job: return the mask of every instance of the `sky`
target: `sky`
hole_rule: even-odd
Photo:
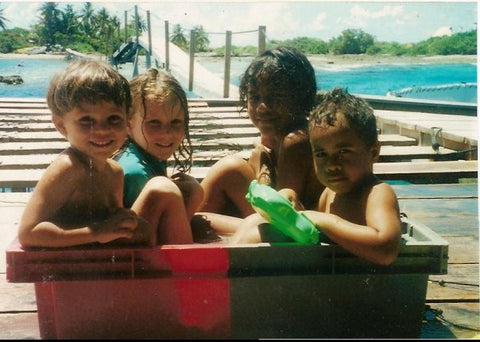
[[[112,15],[116,15],[123,24],[125,10],[129,18],[134,15],[135,4],[140,16],[146,18],[149,10],[152,29],[152,35],[163,34],[164,22],[168,20],[171,34],[173,25],[179,24],[186,30],[185,35],[197,25],[201,25],[208,36],[211,48],[225,45],[226,30],[232,31],[232,44],[238,46],[258,44],[258,26],[266,26],[266,41],[291,39],[297,37],[306,37],[317,38],[326,41],[338,36],[346,29],[360,29],[374,36],[377,41],[405,43],[415,43],[435,36],[467,31],[477,28],[477,1],[466,1],[462,0],[448,1],[313,1],[203,1],[191,0],[187,1],[169,0],[145,1],[91,1],[95,9],[105,8]],[[31,25],[38,22],[38,10],[43,2],[17,1],[0,1],[0,8],[4,9],[3,15],[7,20],[7,28],[19,27],[29,29]],[[61,10],[70,2],[79,13],[84,2],[57,1]]]

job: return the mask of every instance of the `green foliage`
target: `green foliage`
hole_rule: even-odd
[[[188,42],[184,34],[184,29],[180,26],[182,25],[176,24],[173,29],[173,33],[170,35],[169,40],[174,44],[181,48],[182,50],[187,51],[188,51]]]
[[[417,44],[414,49],[417,53],[422,52],[426,55],[451,55],[455,54],[466,55],[475,55],[477,50],[477,34],[476,30],[472,30],[472,31],[456,33],[451,36],[435,37],[430,38],[427,40]]]
[[[329,52],[335,54],[361,54],[366,53],[368,48],[374,45],[374,37],[369,34],[357,29],[348,29],[343,31],[342,31],[341,35],[335,38],[332,38],[329,42]]]
[[[285,45],[289,46],[294,47],[306,54],[324,54],[328,53],[328,44],[320,39],[304,37],[300,37],[284,41],[282,45]]]
[[[21,28],[10,29],[4,30],[0,36],[0,53],[11,53],[15,52],[20,49],[25,48],[32,46],[29,42],[30,35],[29,31]]]
[[[7,19],[3,17],[3,11],[0,7],[0,29],[3,29],[0,39],[0,52],[5,53],[13,52],[19,49],[39,45],[53,46],[57,44],[83,53],[99,52],[108,55],[112,54],[121,44],[125,38],[125,32],[120,27],[120,20],[116,17],[109,14],[105,8],[95,11],[90,2],[85,2],[79,14],[75,12],[71,4],[66,4],[63,10],[60,6],[64,3],[44,2],[39,6],[39,23],[33,23],[30,31],[16,28],[11,30],[5,29],[5,23]],[[453,54],[476,55],[477,51],[477,33],[476,29],[466,32],[460,32],[450,36],[434,37],[415,44],[402,44],[395,42],[377,42],[372,35],[358,29],[348,29],[341,32],[339,36],[332,38],[327,42],[317,38],[299,37],[282,41],[278,40],[271,40],[266,43],[266,48],[270,49],[282,45],[292,46],[307,54],[379,54],[399,56],[404,55],[449,55]],[[195,52],[213,52],[218,56],[223,56],[225,52],[225,47],[210,49],[208,35],[200,24],[194,27],[196,45]],[[185,51],[189,51],[189,33],[187,38],[181,25],[175,24],[169,38],[171,42],[175,44]],[[136,25],[139,24],[139,33],[147,30],[145,20],[139,16],[133,15],[127,26],[127,37],[135,36],[137,32]],[[258,54],[258,46],[232,46],[232,56],[250,56]]]
[[[195,43],[195,52],[204,52],[208,51],[208,46],[210,42],[206,33],[203,28],[204,27],[200,25],[194,27]]]
[[[367,54],[373,55],[378,54],[382,54],[396,56],[401,56],[407,54],[407,48],[403,45],[400,44],[396,42],[381,42],[370,46],[367,50]]]

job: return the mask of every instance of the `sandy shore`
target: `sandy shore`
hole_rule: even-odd
[[[340,64],[344,65],[349,64],[448,64],[477,63],[477,55],[460,55],[438,56],[399,56],[377,55],[365,55],[360,55],[308,55],[308,59],[314,64]]]
[[[365,55],[307,55],[308,59],[315,65],[326,64],[353,65],[358,64],[430,64],[477,63],[477,55],[461,55],[439,56],[411,56]],[[64,54],[0,54],[0,58],[37,59],[60,59],[64,58]],[[221,57],[215,57],[200,56],[196,57],[197,61],[212,59],[224,59]],[[100,58],[96,54],[95,57]],[[247,57],[246,58],[251,59],[251,57]]]

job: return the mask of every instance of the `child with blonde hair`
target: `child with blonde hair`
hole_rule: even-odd
[[[126,127],[127,116],[131,103],[131,97],[128,81],[107,64],[96,60],[81,60],[69,64],[64,70],[53,78],[48,88],[47,101],[55,128],[69,141],[70,146],[51,163],[37,184],[20,221],[18,238],[22,246],[63,247],[96,243],[153,244],[155,240],[154,232],[147,223],[136,215],[134,211],[123,207],[123,175],[121,167],[114,161],[109,159],[110,155],[122,145],[127,134]]]
[[[179,82],[167,72],[152,68],[131,80],[130,85],[133,100],[131,116],[128,121],[128,139],[122,148],[113,157],[122,165],[125,176],[124,188],[125,188],[124,204],[146,220],[157,229],[157,244],[184,244],[193,242],[193,236],[190,226],[190,221],[203,198],[203,191],[195,178],[187,174],[192,167],[192,150],[189,133],[189,115],[187,97]],[[171,164],[173,171],[167,173],[167,167]],[[173,161],[169,160],[173,155]]]

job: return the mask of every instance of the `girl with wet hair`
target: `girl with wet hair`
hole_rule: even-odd
[[[123,167],[125,178],[124,205],[130,207],[140,216],[147,220],[152,226],[157,227],[157,244],[177,244],[193,242],[190,220],[203,198],[203,191],[196,179],[188,174],[192,165],[192,150],[188,128],[189,122],[188,102],[185,92],[177,80],[166,72],[152,68],[131,80],[130,85],[132,96],[132,110],[127,123],[128,139],[124,145],[114,157]],[[171,165],[171,171],[167,170]]]

